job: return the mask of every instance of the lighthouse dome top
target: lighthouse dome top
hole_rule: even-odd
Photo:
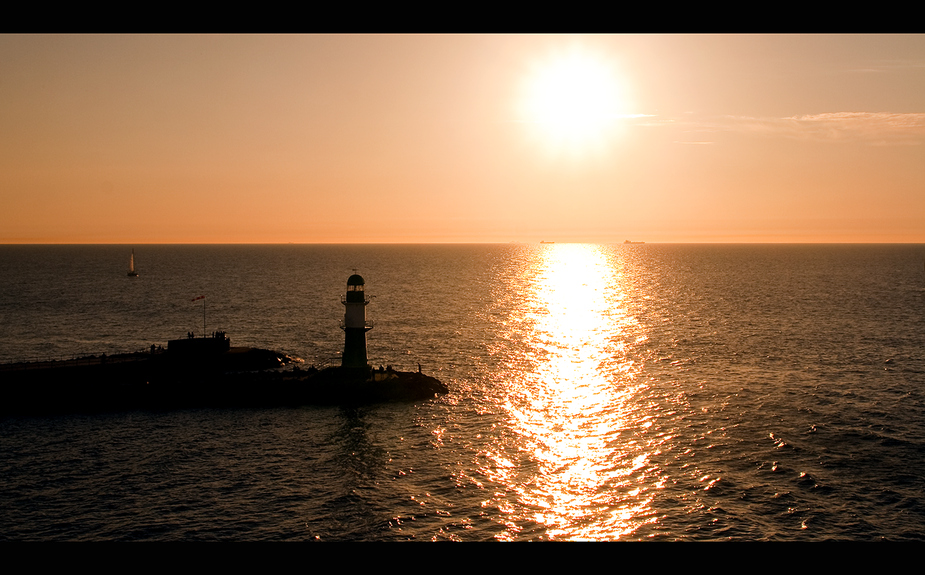
[[[364,279],[358,274],[353,274],[348,278],[347,283],[348,286],[353,286],[364,285],[365,283]]]

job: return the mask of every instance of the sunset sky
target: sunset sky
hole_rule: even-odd
[[[925,242],[925,35],[639,35],[555,36],[551,35],[0,35],[0,243],[113,243],[576,242]]]

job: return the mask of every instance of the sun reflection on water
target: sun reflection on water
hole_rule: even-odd
[[[501,401],[516,442],[517,455],[501,447],[485,455],[491,463],[490,478],[509,487],[516,495],[516,504],[499,498],[494,504],[511,519],[504,521],[512,532],[518,520],[535,522],[545,527],[545,536],[552,539],[616,539],[634,532],[641,526],[657,520],[650,504],[664,482],[650,458],[658,452],[658,439],[648,432],[654,418],[640,393],[647,384],[638,380],[642,360],[632,351],[646,336],[627,310],[628,287],[619,260],[602,246],[579,244],[544,245],[511,288],[510,316],[505,323],[506,352],[517,359],[501,375],[507,394]]]

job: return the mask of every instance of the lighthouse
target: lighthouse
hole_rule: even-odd
[[[345,314],[342,328],[345,332],[345,344],[342,359],[342,366],[349,368],[364,368],[368,367],[366,336],[366,332],[372,329],[372,324],[366,321],[366,306],[369,302],[369,298],[364,293],[364,280],[358,273],[349,277],[347,281],[347,291],[341,302],[345,305]]]

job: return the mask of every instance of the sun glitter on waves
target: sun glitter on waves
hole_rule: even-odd
[[[599,150],[606,145],[613,134],[614,121],[627,117],[628,102],[625,83],[619,79],[612,63],[579,49],[573,50],[536,64],[524,81],[522,88],[523,93],[519,105],[519,115],[522,121],[534,128],[534,135],[552,151],[579,154]]]
[[[626,309],[631,289],[612,253],[600,246],[581,244],[542,245],[515,284],[518,294],[502,338],[508,342],[506,352],[513,359],[512,369],[499,372],[505,389],[501,403],[518,446],[512,450],[502,445],[487,451],[485,474],[500,485],[509,485],[517,501],[504,497],[492,501],[501,510],[508,539],[517,531],[517,522],[542,524],[547,538],[558,540],[614,540],[627,537],[657,520],[652,504],[656,493],[665,486],[665,479],[652,462],[661,442],[649,429],[655,413],[640,401],[647,384],[635,378],[642,364],[630,343],[645,335],[643,328]]]

